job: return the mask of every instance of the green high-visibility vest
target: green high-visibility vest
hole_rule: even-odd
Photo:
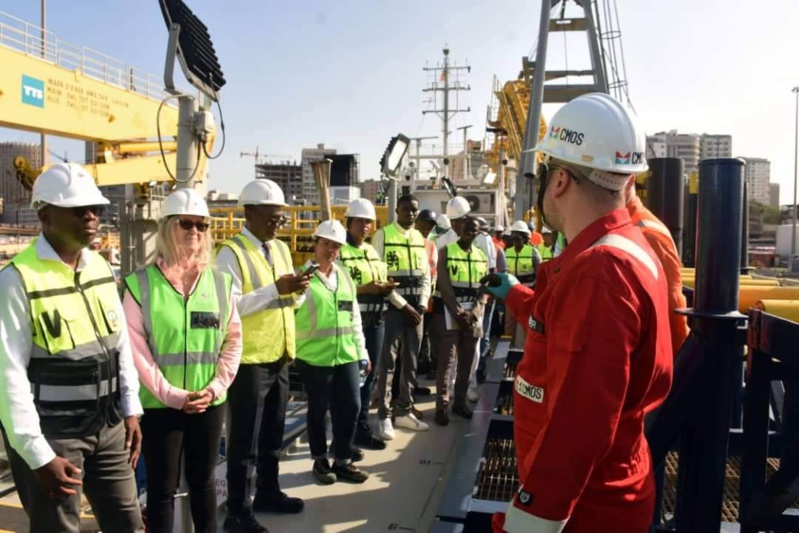
[[[410,229],[407,237],[403,235],[398,228],[398,224],[394,223],[382,229],[384,233],[384,243],[383,260],[388,264],[388,276],[394,279],[398,284],[396,292],[407,300],[412,305],[417,305],[422,292],[421,285],[424,266],[428,260],[423,236],[418,230]]]
[[[547,261],[553,258],[553,247],[547,247],[543,242],[536,246],[538,252],[541,257],[542,262]]]
[[[168,382],[175,387],[191,392],[203,390],[214,378],[219,355],[226,333],[232,307],[231,296],[232,276],[208,268],[201,274],[194,290],[187,300],[172,286],[157,266],[150,265],[127,276],[125,280],[126,286],[142,310],[144,327],[148,344],[154,360]],[[144,408],[166,408],[146,387],[140,387],[140,400]],[[226,401],[225,393],[211,404],[218,405]]]
[[[520,283],[529,286],[533,284],[535,280],[534,247],[529,244],[525,244],[521,251],[517,252],[515,247],[511,246],[505,253],[508,266],[508,272],[517,277]]]
[[[456,299],[460,303],[475,302],[479,295],[480,281],[488,272],[488,262],[485,253],[474,245],[470,246],[469,250],[464,250],[455,242],[447,245],[447,268]],[[440,292],[436,291],[434,297],[440,299]]]
[[[367,285],[373,281],[380,282],[387,282],[387,267],[375,250],[369,243],[363,243],[359,248],[351,244],[347,244],[340,249],[339,260],[347,270],[356,286]],[[363,294],[357,296],[359,307],[362,314],[379,314],[386,310],[386,297],[378,295]]]
[[[353,328],[353,309],[356,302],[356,291],[354,283],[345,269],[337,264],[333,264],[337,277],[337,287],[335,291],[328,289],[318,271],[311,278],[305,301],[296,313],[297,358],[313,366],[332,367],[360,360],[360,347],[356,340]]]
[[[30,308],[32,346],[27,373],[42,432],[49,439],[80,438],[95,434],[106,425],[113,426],[122,420],[121,402],[119,393],[118,346],[121,325],[119,314],[121,307],[115,279],[109,264],[97,253],[90,253],[83,269],[77,272],[59,260],[41,260],[36,250],[38,238],[9,263],[19,272]]]
[[[277,362],[287,353],[289,359],[295,359],[294,295],[280,295],[263,310],[242,317],[242,340],[243,346],[241,364],[256,364]],[[263,250],[259,249],[243,234],[239,234],[221,244],[229,247],[237,259],[242,275],[242,295],[246,295],[264,286],[272,284],[280,277],[287,274],[294,274],[290,252],[287,245],[277,239],[273,239],[269,243],[274,265],[270,266],[267,262]]]

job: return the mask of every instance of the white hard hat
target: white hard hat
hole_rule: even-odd
[[[450,219],[457,219],[467,215],[470,213],[471,209],[469,202],[463,197],[457,196],[447,201],[446,214]]]
[[[201,217],[210,218],[210,214],[206,202],[198,192],[193,189],[187,188],[177,190],[171,194],[165,199],[161,216],[162,219],[170,216],[179,215],[192,215]]]
[[[527,223],[521,220],[518,220],[513,223],[510,228],[510,232],[521,232],[527,234],[525,235],[530,235],[531,233]]]
[[[366,198],[357,198],[349,203],[345,216],[347,217],[368,219],[374,221],[376,217],[375,209],[372,203]]]
[[[438,226],[444,229],[451,229],[451,224],[450,220],[448,216],[444,214],[441,214],[437,216],[436,221],[437,226]]]
[[[590,93],[571,100],[557,111],[553,117],[548,132],[535,150],[566,163],[594,169],[587,178],[597,185],[615,191],[622,190],[629,180],[629,175],[648,170],[645,154],[646,148],[644,132],[631,112],[619,101],[610,95],[602,93]]]
[[[111,202],[102,195],[93,178],[82,166],[72,163],[58,163],[49,167],[35,180],[32,190],[32,198],[31,207],[38,210],[48,204],[66,208],[96,205],[106,205]]]
[[[252,205],[267,205],[286,206],[284,194],[278,184],[271,180],[267,179],[256,179],[246,184],[239,197],[239,206]]]
[[[324,238],[343,245],[346,244],[346,239],[347,233],[343,225],[338,220],[327,220],[320,223],[312,236],[316,238]]]
[[[498,225],[494,227],[493,232],[504,232],[505,228],[501,225]]]

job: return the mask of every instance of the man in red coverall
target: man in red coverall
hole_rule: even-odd
[[[540,174],[539,209],[547,226],[564,234],[570,244],[560,256],[540,265],[535,291],[518,284],[512,275],[494,275],[488,291],[505,300],[507,309],[528,328],[524,355],[516,374],[514,427],[520,486],[505,515],[495,515],[494,530],[515,533],[601,532],[616,533],[646,533],[652,521],[655,492],[650,453],[644,434],[644,416],[662,403],[671,386],[672,358],[666,277],[660,263],[626,210],[624,190],[635,172],[646,171],[644,136],[625,107],[609,95],[594,93],[574,99],[557,111],[539,148],[547,157]]]

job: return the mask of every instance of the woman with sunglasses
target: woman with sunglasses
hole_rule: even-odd
[[[139,395],[145,411],[142,419],[143,453],[147,475],[147,526],[151,533],[172,532],[174,516],[174,498],[179,484],[181,459],[185,465],[194,530],[198,532],[216,532],[217,525],[214,475],[225,413],[226,392],[237,372],[241,355],[241,322],[231,297],[232,277],[211,268],[212,241],[208,231],[210,215],[205,201],[193,189],[179,189],[165,200],[156,240],[156,258],[153,263],[127,277],[123,304],[127,319],[135,363],[142,385]]]

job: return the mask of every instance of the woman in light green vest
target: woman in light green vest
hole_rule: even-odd
[[[232,277],[211,268],[212,240],[208,232],[210,215],[202,197],[192,189],[179,189],[165,200],[156,240],[157,257],[154,263],[128,276],[125,280],[124,305],[135,363],[141,383],[140,397],[144,410],[141,426],[143,435],[143,453],[147,475],[147,522],[150,533],[173,531],[174,499],[179,483],[182,461],[188,485],[194,529],[197,533],[217,531],[215,474],[225,411],[226,392],[237,372],[241,356],[241,322],[231,295]]]
[[[315,242],[314,259],[303,266],[303,272],[314,270],[304,302],[296,313],[297,367],[303,381],[308,400],[307,419],[309,446],[314,463],[313,474],[320,483],[331,484],[339,480],[362,484],[369,475],[354,466],[353,461],[360,458],[354,456],[353,442],[360,405],[360,375],[372,371],[365,345],[356,287],[346,268],[336,263],[340,249],[346,242],[346,231],[339,221],[331,220],[320,223],[314,235]],[[331,414],[333,441],[333,465],[328,461],[325,416],[329,407]]]

